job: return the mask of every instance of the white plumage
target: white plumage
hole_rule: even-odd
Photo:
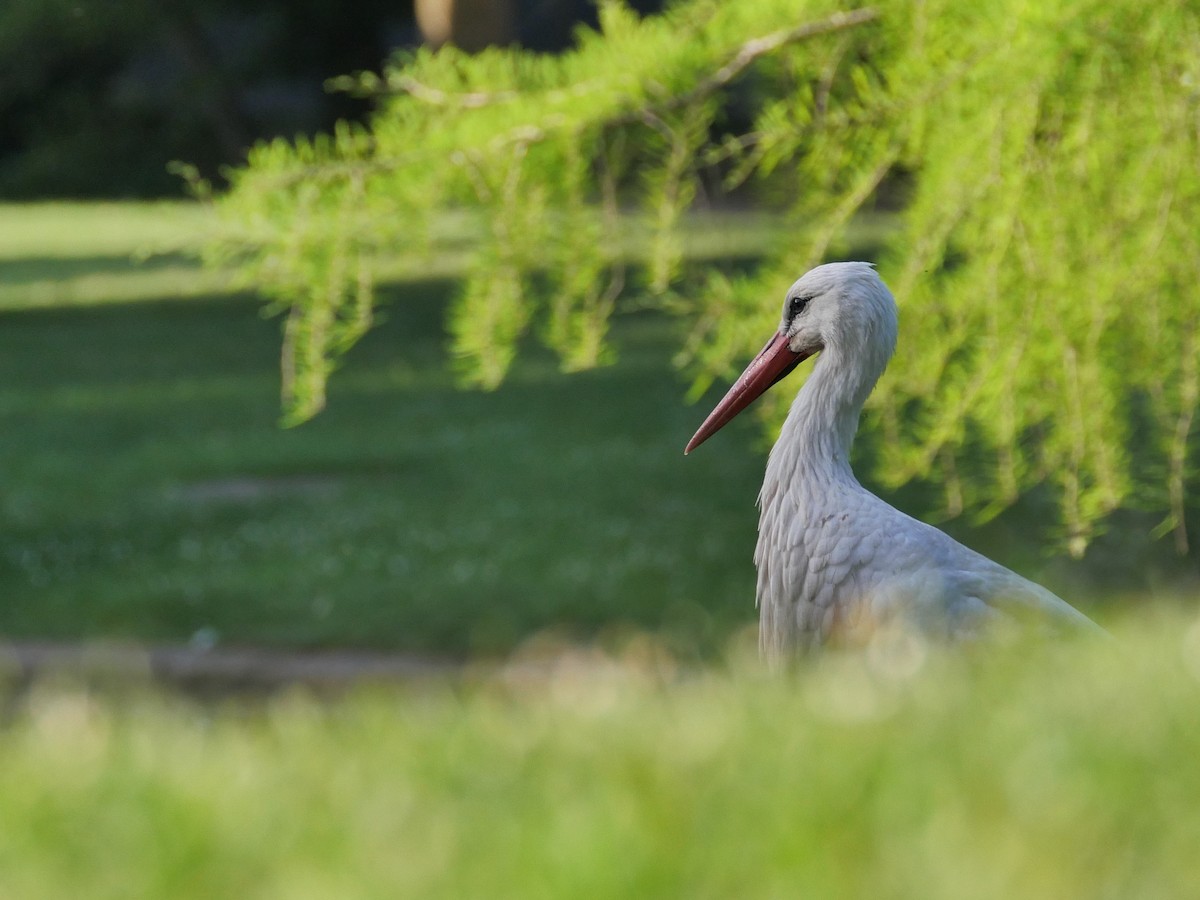
[[[688,453],[806,358],[820,352],[812,373],[797,396],[771,453],[759,499],[761,512],[755,561],[758,568],[757,598],[760,611],[760,650],[773,663],[832,640],[860,644],[883,626],[902,626],[933,638],[952,639],[978,635],[996,622],[1033,620],[1056,627],[1098,629],[1091,621],[1049,591],[961,545],[940,530],[907,516],[861,487],[850,468],[849,455],[861,408],[893,354],[898,327],[894,298],[869,263],[853,262],[822,265],[808,272],[789,289],[779,329],[688,443]]]

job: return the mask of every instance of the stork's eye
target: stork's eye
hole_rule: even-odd
[[[811,296],[797,296],[790,299],[788,310],[788,319],[793,319],[804,311],[812,298]]]

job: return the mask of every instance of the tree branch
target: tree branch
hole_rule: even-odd
[[[795,43],[814,37],[846,30],[879,19],[880,13],[871,6],[842,13],[836,13],[825,19],[747,41],[727,63],[687,92],[670,97],[656,105],[652,104],[650,109],[660,112],[685,106],[716,91],[730,82],[761,57],[789,44]],[[645,120],[647,110],[639,109],[608,119],[605,126],[619,126]]]
[[[823,35],[842,31],[877,20],[881,15],[874,7],[865,7],[854,10],[836,13],[824,19],[747,41],[726,64],[686,93],[677,95],[658,108],[662,109],[682,106],[719,89],[734,79],[758,59],[786,45]],[[479,108],[495,103],[511,101],[519,95],[516,91],[450,93],[425,84],[408,75],[401,74],[388,79],[389,86],[399,89],[430,105],[470,109]],[[617,117],[608,124],[628,124],[639,119],[640,112]]]
[[[493,103],[510,101],[519,95],[514,91],[450,93],[427,85],[408,75],[400,75],[389,79],[389,84],[428,104],[438,106],[449,106],[468,109],[479,108]]]
[[[848,29],[879,19],[880,13],[870,6],[843,13],[835,13],[826,19],[808,23],[746,42],[729,62],[686,94],[677,98],[678,102],[685,104],[695,98],[713,92],[731,81],[758,59],[788,44],[795,43],[814,37]]]

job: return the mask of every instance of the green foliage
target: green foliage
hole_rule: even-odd
[[[1121,631],[1122,651],[1104,643],[1020,649],[986,658],[941,655],[903,642],[852,658],[824,657],[794,678],[766,678],[745,660],[721,670],[673,674],[670,660],[648,642],[635,640],[618,660],[583,651],[557,656],[535,650],[500,671],[322,703],[297,691],[260,703],[199,708],[155,697],[40,684],[9,710],[0,738],[0,820],[21,825],[0,829],[0,895],[25,898],[396,897],[749,897],[1009,898],[1188,897],[1200,880],[1200,726],[1197,718],[1200,630],[1194,619],[1168,618],[1152,628]]]
[[[641,20],[618,3],[602,7],[602,34],[583,32],[576,53],[545,57],[495,49],[471,58],[451,48],[402,56],[381,79],[369,74],[337,82],[343,89],[382,96],[382,107],[368,132],[345,126],[329,137],[258,146],[219,206],[232,226],[229,240],[212,248],[218,259],[238,258],[249,281],[292,310],[294,324],[284,349],[287,420],[302,421],[324,406],[323,383],[347,338],[370,323],[352,273],[369,272],[373,260],[386,254],[427,251],[435,240],[441,212],[464,205],[484,211],[473,261],[450,322],[464,383],[493,388],[504,378],[518,342],[533,321],[545,321],[541,334],[570,370],[593,365],[605,359],[608,319],[624,281],[618,250],[617,195],[623,184],[644,201],[652,226],[649,289],[663,296],[678,278],[682,250],[675,226],[694,197],[697,153],[705,145],[717,108],[712,96],[744,63],[717,77],[713,72],[732,63],[752,27],[795,28],[796,9],[778,1],[750,15],[742,5],[691,5],[663,18]],[[817,30],[841,28],[857,19],[836,17]]]
[[[1195,484],[1195,412],[1200,399],[1197,211],[1200,207],[1200,14],[1186,1],[1148,5],[1129,0],[1009,0],[980,7],[884,0],[869,9],[839,14],[823,0],[718,3],[692,0],[659,17],[640,19],[616,2],[603,5],[600,33],[582,32],[576,51],[557,58],[494,50],[470,58],[452,49],[397,58],[382,75],[343,80],[340,86],[382,98],[369,130],[344,128],[328,139],[261,146],[218,204],[230,224],[229,238],[214,250],[291,312],[284,361],[288,421],[302,421],[323,407],[325,380],[339,354],[370,324],[373,276],[380,258],[435,248],[444,211],[468,207],[481,211],[470,272],[449,319],[464,382],[494,388],[532,323],[569,370],[604,361],[609,318],[625,285],[616,197],[651,226],[645,296],[678,313],[689,328],[681,361],[696,373],[697,390],[730,373],[763,340],[784,287],[804,269],[832,255],[848,223],[889,183],[912,182],[902,226],[889,239],[880,267],[902,304],[902,348],[866,419],[876,478],[891,486],[928,478],[946,485],[946,512],[991,516],[1036,484],[1048,484],[1060,500],[1063,538],[1080,553],[1107,514],[1126,504],[1161,510],[1182,551],[1187,489]],[[695,196],[699,172],[714,165],[732,185],[752,180],[785,197],[792,227],[753,276],[708,275],[708,289],[682,291],[678,223]]]
[[[905,308],[903,363],[875,402],[909,434],[903,444],[884,442],[879,472],[895,483],[930,471],[961,485],[963,504],[994,512],[1031,484],[1046,478],[1059,489],[1068,536],[1079,551],[1093,523],[1130,497],[1163,508],[1165,480],[1180,541],[1190,422],[1196,407],[1196,359],[1200,309],[1194,287],[1200,274],[1200,237],[1189,222],[1199,208],[1200,20],[1191,6],[1064,2],[1058,9],[1029,4],[974,47],[959,49],[957,88],[932,97],[918,142],[919,187],[888,268]],[[1134,406],[1144,407],[1157,460],[1176,460],[1170,473],[1156,472],[1136,485],[1128,456]],[[984,452],[963,453],[970,441]]]

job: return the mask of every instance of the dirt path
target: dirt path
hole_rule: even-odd
[[[0,685],[24,686],[50,678],[78,679],[89,683],[116,684],[151,682],[206,696],[246,693],[269,693],[295,684],[322,691],[337,691],[372,683],[404,683],[450,676],[463,670],[461,664],[449,659],[436,659],[412,655],[348,650],[297,651],[251,647],[220,647],[206,648],[165,644],[79,643],[44,641],[0,641]]]

